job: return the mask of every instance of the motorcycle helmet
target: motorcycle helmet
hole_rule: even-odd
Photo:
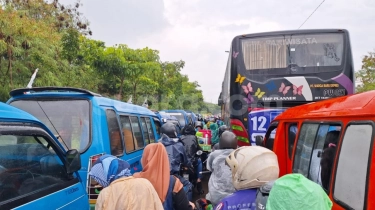
[[[222,134],[222,133],[226,131],[229,131],[229,128],[225,125],[223,125],[219,127],[219,131],[218,134],[220,138]]]
[[[196,121],[195,124],[195,128],[200,127],[202,129],[203,129],[203,125],[201,121]]]
[[[219,148],[222,149],[236,149],[237,147],[237,138],[235,134],[233,132],[229,131],[224,131],[226,132],[223,132],[219,140]]]
[[[161,134],[165,134],[166,135],[170,138],[177,138],[177,134],[176,127],[173,123],[169,122],[166,123],[161,126]]]
[[[244,146],[237,149],[230,153],[226,159],[226,164],[231,168],[233,185],[237,190],[257,188],[273,180],[277,179],[279,175],[279,171],[278,160],[276,154],[272,151],[266,148],[259,146]],[[226,133],[224,131],[223,135]]]
[[[214,151],[220,149],[220,147],[219,143],[217,143],[212,147],[212,151]]]

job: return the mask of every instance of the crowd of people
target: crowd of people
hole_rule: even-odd
[[[94,164],[89,174],[98,183],[105,188],[99,194],[95,208],[99,210],[103,209],[164,209],[169,210],[214,209],[218,210],[235,209],[265,209],[269,210],[304,209],[319,209],[323,210],[332,208],[332,203],[321,186],[311,181],[299,174],[290,174],[279,178],[279,168],[276,154],[267,148],[259,146],[249,146],[237,147],[237,136],[220,122],[210,122],[206,123],[199,121],[193,126],[188,124],[182,131],[182,135],[179,139],[174,123],[165,123],[161,128],[161,139],[156,143],[151,143],[145,147],[141,161],[143,168],[141,172],[131,174],[129,164],[125,161],[110,155],[103,155]],[[197,157],[196,152],[200,150],[199,142],[200,130],[209,127],[212,133],[213,150],[209,155],[206,162],[207,169],[211,172],[208,185],[208,192],[205,199],[200,199],[192,203],[192,191],[196,186],[198,193],[202,194],[201,174],[203,162]],[[194,185],[179,174],[182,167],[190,167],[194,169],[195,179]]]

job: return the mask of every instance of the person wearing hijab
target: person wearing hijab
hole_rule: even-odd
[[[183,188],[183,185],[178,178],[170,174],[170,166],[168,157],[167,152],[163,144],[159,143],[152,143],[145,147],[141,161],[143,167],[142,171],[133,175],[134,177],[139,178],[144,178],[149,180],[154,187],[165,210],[191,210],[195,208],[194,204],[189,201],[185,192]]]
[[[219,139],[219,134],[218,125],[215,123],[211,123],[210,125],[211,135],[212,133],[211,141],[211,145],[216,145],[214,144],[218,143]]]
[[[103,155],[95,162],[89,173],[90,177],[94,179],[97,183],[103,187],[96,202],[95,209],[98,210],[110,210],[114,209],[119,210],[146,209],[163,210],[163,206],[152,184],[147,179],[141,178],[135,178],[131,176],[129,163],[114,156],[110,155]]]

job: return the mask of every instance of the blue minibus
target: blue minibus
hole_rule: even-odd
[[[176,117],[179,122],[181,127],[183,128],[185,125],[189,124],[194,125],[194,122],[192,116],[187,113],[186,111],[182,110],[163,110],[160,112],[165,112],[172,116]]]
[[[95,204],[96,200],[101,188],[93,179],[89,179],[88,172],[97,158],[104,154],[111,154],[127,161],[131,166],[132,173],[143,170],[140,161],[144,148],[147,144],[154,143],[159,138],[160,122],[156,115],[150,110],[144,107],[126,103],[108,98],[84,89],[65,87],[36,87],[34,88],[17,89],[10,92],[11,97],[7,103],[30,113],[43,122],[58,138],[62,144],[68,149],[77,149],[81,154],[81,160],[82,166],[79,173],[85,183],[91,204]]]
[[[88,195],[87,195],[84,184],[78,172],[81,167],[80,154],[76,149],[70,149],[66,151],[62,145],[48,128],[41,122],[33,116],[28,113],[9,105],[0,102],[0,209],[89,209]]]

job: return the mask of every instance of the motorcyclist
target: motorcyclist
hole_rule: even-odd
[[[219,127],[219,133],[218,131],[219,138],[220,138],[223,132],[231,130],[228,128],[230,127],[225,126],[227,125],[223,125]]]
[[[211,201],[214,206],[223,198],[235,191],[232,181],[231,176],[231,172],[229,167],[225,165],[225,159],[233,150],[237,148],[237,138],[234,133],[229,131],[225,131],[221,136],[219,142],[219,149],[214,151],[208,156],[207,163],[207,169],[212,172],[209,180],[208,187],[208,194],[206,195],[206,199]]]
[[[170,168],[170,174],[175,176],[179,178],[181,182],[184,186],[185,192],[188,194],[189,200],[192,200],[192,184],[187,180],[180,176],[180,169],[181,165],[188,167],[192,167],[188,157],[186,154],[184,145],[182,141],[177,137],[177,133],[175,125],[171,122],[167,122],[161,126],[161,140],[159,140],[165,147],[167,151],[169,160]]]
[[[226,165],[230,167],[232,175],[232,183],[236,190],[233,194],[227,196],[218,203],[215,209],[218,210],[225,210],[232,209],[232,206],[239,206],[243,207],[245,206],[249,209],[264,209],[266,203],[257,202],[257,193],[259,192],[259,188],[270,182],[272,182],[278,178],[279,172],[278,160],[276,154],[272,151],[266,148],[259,146],[244,146],[232,151],[226,159]]]
[[[203,123],[200,121],[196,121],[195,124],[196,131],[199,131],[203,129]]]
[[[182,133],[181,140],[184,144],[186,153],[190,162],[192,163],[195,174],[196,182],[195,186],[197,187],[197,190],[199,194],[203,194],[204,193],[202,187],[201,179],[202,173],[201,175],[202,169],[202,161],[200,157],[196,155],[197,151],[203,151],[203,150],[198,143],[198,140],[196,136],[196,132],[193,126],[192,125],[188,125],[183,128]]]

